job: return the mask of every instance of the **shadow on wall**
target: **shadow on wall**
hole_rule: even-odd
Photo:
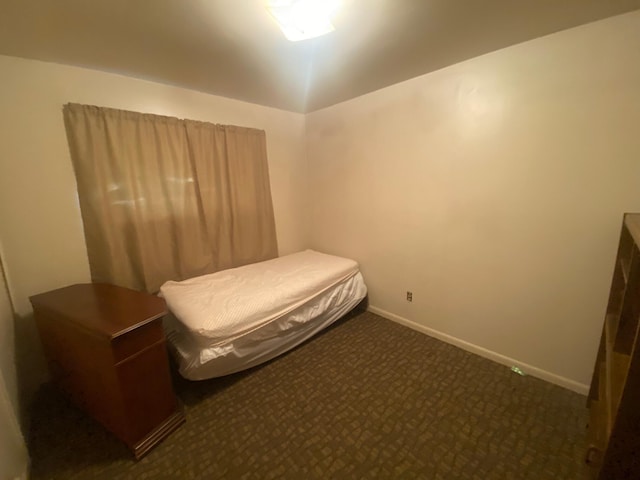
[[[33,313],[23,316],[14,313],[14,340],[17,383],[20,411],[20,423],[24,432],[28,432],[30,424],[29,412],[37,391],[41,385],[50,379],[42,347]]]

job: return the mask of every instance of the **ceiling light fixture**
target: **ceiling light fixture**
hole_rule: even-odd
[[[287,39],[291,41],[298,41],[312,38],[327,34],[335,30],[333,25],[331,19],[341,5],[341,0],[267,0],[267,8],[278,24]]]

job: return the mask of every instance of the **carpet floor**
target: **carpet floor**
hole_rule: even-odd
[[[587,478],[584,464],[586,416],[585,397],[532,377],[516,375],[507,368],[367,312],[354,313],[291,352],[260,367],[220,379],[198,382],[175,379],[177,393],[185,407],[187,422],[140,461],[135,462],[126,447],[48,386],[42,388],[34,405],[28,438],[34,479],[359,479],[364,478],[573,480]]]

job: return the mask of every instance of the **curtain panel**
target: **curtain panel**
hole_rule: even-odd
[[[71,156],[76,177],[92,280],[155,293],[166,280],[180,280],[232,267],[277,257],[277,246],[266,151],[265,131],[77,104],[66,104],[63,110]]]

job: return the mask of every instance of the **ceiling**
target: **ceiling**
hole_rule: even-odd
[[[132,76],[298,112],[313,111],[466,59],[564,29],[640,8],[640,0],[345,0],[344,6],[334,21],[336,31],[326,36],[295,43],[286,40],[264,7],[264,0],[0,0],[0,54],[80,66]]]

